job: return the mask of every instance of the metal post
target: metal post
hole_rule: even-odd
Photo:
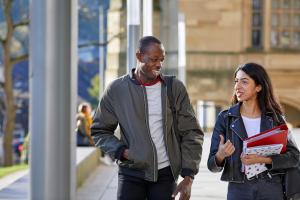
[[[178,77],[185,85],[186,83],[186,34],[185,23],[185,19],[184,14],[180,13],[179,15],[178,24]]]
[[[151,0],[143,0],[143,36],[151,36],[153,34],[152,31],[152,23],[153,7],[153,1]]]
[[[161,0],[160,3],[161,10],[160,14],[162,15],[160,16],[161,22],[161,28],[160,30],[161,40],[164,45],[166,53],[167,56],[166,56],[163,69],[167,74],[174,75],[178,76],[178,0]]]
[[[105,85],[105,72],[104,74],[105,66],[105,45],[104,47],[105,39],[105,32],[104,19],[104,8],[105,7],[101,6],[99,8],[99,44],[100,42],[99,51],[99,99],[101,99],[101,97],[104,91]]]
[[[139,38],[140,34],[140,0],[127,0],[127,68],[128,72],[133,68],[135,67],[136,63],[136,57],[135,55]]]
[[[75,141],[75,133],[74,135],[77,93],[77,1],[67,0],[32,0],[30,6],[30,78],[30,129],[31,135],[30,140],[30,151],[31,155],[30,164],[30,199],[35,200],[58,200],[75,199],[76,189],[76,184]]]

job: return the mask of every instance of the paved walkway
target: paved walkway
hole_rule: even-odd
[[[221,173],[211,173],[207,168],[206,164],[210,147],[210,139],[211,135],[207,134],[204,139],[203,151],[202,160],[200,166],[199,172],[195,178],[192,188],[191,200],[222,200],[226,199],[227,183],[220,180]],[[117,195],[117,166],[110,166],[100,165],[80,188],[77,192],[77,200],[115,200]],[[300,129],[298,129],[293,131],[295,139],[299,148],[300,144]]]

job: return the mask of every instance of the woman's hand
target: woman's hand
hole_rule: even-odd
[[[255,164],[257,163],[272,164],[272,159],[268,157],[261,156],[256,154],[241,154],[240,159],[241,157],[241,162],[246,165]]]
[[[216,154],[216,161],[219,166],[220,166],[226,157],[230,156],[234,153],[235,149],[234,145],[232,144],[230,140],[227,140],[225,144],[224,143],[224,138],[221,134],[220,137],[220,141],[217,153]]]

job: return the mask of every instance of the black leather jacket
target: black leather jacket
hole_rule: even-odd
[[[244,182],[245,178],[245,174],[241,170],[242,164],[240,158],[242,152],[243,140],[248,137],[246,132],[242,118],[240,114],[240,103],[234,105],[227,110],[222,111],[218,116],[211,140],[211,145],[210,152],[207,163],[209,170],[213,172],[219,172],[223,171],[221,178],[221,180],[225,181],[236,182]],[[288,168],[295,167],[299,161],[299,151],[293,141],[291,134],[289,133],[287,145],[287,151],[283,154],[271,156],[272,160],[272,164],[267,166],[271,174],[280,174],[284,173],[284,169]],[[229,138],[235,147],[235,151],[230,157],[226,157],[223,166],[218,166],[215,160],[215,156],[218,150],[220,139],[219,134],[222,134],[227,141]],[[261,132],[279,125],[274,123],[273,118],[273,114],[270,112],[261,115],[261,125],[260,130]]]

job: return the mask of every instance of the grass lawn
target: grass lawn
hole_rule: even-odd
[[[0,178],[4,177],[5,176],[18,171],[23,170],[28,168],[28,164],[19,164],[21,165],[16,165],[8,167],[0,167]]]

